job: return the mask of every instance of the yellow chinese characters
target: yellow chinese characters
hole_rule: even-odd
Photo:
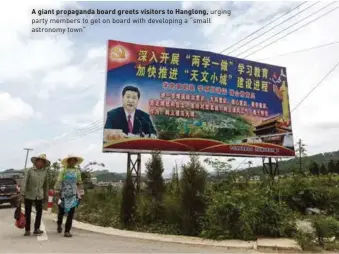
[[[170,64],[172,65],[176,65],[179,66],[180,57],[179,53],[172,53],[171,56],[171,60]]]
[[[210,65],[210,61],[211,63],[210,57],[203,56],[205,57],[202,58],[202,62],[201,65],[205,68],[209,67]]]
[[[153,61],[157,63],[158,61],[156,55],[154,51],[152,51],[152,55],[150,59],[149,60],[151,63]]]
[[[238,63],[238,72],[241,76],[245,71],[245,67],[244,64],[240,63],[239,65]]]
[[[226,86],[227,84],[227,74],[225,74],[221,73],[220,76],[219,84],[220,83],[222,85]]]
[[[254,69],[254,75],[256,78],[260,78],[261,76],[261,71],[260,67],[255,66]]]
[[[150,65],[147,67],[143,66],[139,64],[137,67],[137,69],[136,76],[141,77],[153,78],[164,79],[177,80],[179,72],[178,73],[178,68],[174,67],[169,68],[165,66],[162,66],[157,69],[156,66]]]
[[[266,79],[268,79],[268,69],[267,68],[263,68],[262,71],[262,77]]]
[[[140,76],[141,77],[145,76],[146,72],[146,67],[139,64],[137,67],[137,71],[136,76]]]
[[[167,63],[167,62],[169,59],[170,58],[169,53],[163,52],[162,51],[160,58],[160,63],[168,64]]]
[[[157,70],[155,66],[148,66],[147,71],[148,74],[148,78],[156,78],[156,76]]]
[[[198,70],[192,70],[190,74],[191,78],[190,77],[190,81],[194,81],[198,82],[199,81],[198,78],[199,74]]]
[[[160,79],[167,79],[168,75],[168,70],[166,66],[162,66],[159,68],[158,77]]]
[[[253,90],[260,91],[261,85],[260,80],[255,80],[254,83]]]
[[[146,50],[141,50],[139,51],[138,62],[147,62],[148,58],[148,51]]]
[[[261,90],[264,92],[268,92],[268,82],[266,81],[262,81],[261,84]]]
[[[197,55],[192,55],[192,62],[191,66],[194,67],[194,66],[196,67],[200,67],[201,57]]]
[[[246,84],[246,89],[252,89],[252,80],[248,78],[246,80],[245,86]]]
[[[178,78],[178,69],[176,68],[170,68],[169,79],[173,80],[177,80]]]
[[[179,66],[180,56],[180,54],[178,53],[172,53],[172,54],[165,52],[161,52],[158,60],[156,53],[153,51],[149,52],[146,50],[140,50],[138,54],[138,56],[137,61],[140,62],[144,63],[149,62],[153,62],[157,63],[158,62],[164,64],[169,64]]]
[[[247,65],[246,67],[247,71],[246,69],[246,73],[248,76],[252,76],[253,74],[253,69],[251,65]]]
[[[244,78],[242,77],[238,77],[237,82],[237,88],[243,89],[244,87]]]
[[[221,63],[221,71],[223,71],[227,72],[228,70],[228,64],[227,60],[222,60]]]
[[[218,76],[216,72],[210,73],[206,71],[199,72],[198,70],[194,69],[190,71],[190,81],[195,82],[209,83],[210,82],[214,84],[215,83],[219,81],[219,83],[223,85],[227,85],[227,75],[225,74],[221,74]],[[186,72],[188,72],[187,70]],[[220,82],[219,80],[220,78]]]

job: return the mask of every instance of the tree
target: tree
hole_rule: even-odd
[[[224,161],[217,159],[213,159],[207,158],[203,161],[212,167],[216,173],[217,178],[219,178],[221,174],[225,174],[229,173],[232,169],[232,167],[231,162],[235,160],[234,158],[230,158],[225,161]]]
[[[168,190],[169,190],[169,192],[176,196],[179,192],[180,191],[179,186],[179,178],[178,167],[176,163],[175,166],[172,171],[171,179]]]
[[[302,138],[301,140],[300,138],[296,145],[297,147],[296,152],[296,156],[298,160],[299,168],[300,173],[304,173],[303,170],[304,172],[302,165],[302,158],[308,155],[307,154],[306,145],[302,142]]]
[[[133,220],[135,213],[135,206],[136,202],[135,197],[135,193],[134,186],[132,178],[132,173],[128,170],[126,179],[123,187],[122,194],[122,199],[120,215],[121,220],[123,224],[126,228],[130,228],[133,224]]]
[[[252,167],[253,163],[252,161],[249,161],[245,164],[248,164],[248,170],[247,173],[249,179],[251,175],[250,173],[251,165]]]
[[[328,173],[326,166],[322,163],[322,164],[320,168],[320,174],[325,175]]]
[[[151,201],[150,212],[153,221],[159,220],[162,217],[163,205],[162,203],[165,190],[165,185],[164,180],[162,175],[164,171],[163,161],[160,152],[153,152],[150,160],[146,162],[145,167],[146,165],[146,193],[148,197]]]
[[[318,164],[314,161],[311,163],[309,170],[310,172],[310,174],[315,175],[319,175],[320,173],[320,169]]]
[[[194,155],[192,155],[189,162],[185,165],[182,165],[182,176],[180,180],[181,198],[181,205],[183,214],[182,219],[182,230],[184,234],[189,235],[198,235],[200,231],[200,226],[199,221],[201,217],[204,213],[206,208],[205,195],[205,190],[207,177],[207,173],[201,164],[198,157]]]
[[[335,173],[339,174],[339,159],[336,163],[335,169]]]
[[[58,161],[53,162],[49,168],[48,169],[49,186],[52,190],[53,189],[58,177],[61,167],[61,159],[56,160]]]
[[[336,173],[336,166],[334,161],[332,160],[330,160],[328,164],[328,172],[332,174],[335,173]]]
[[[85,189],[86,188],[92,188],[93,186],[91,178],[92,178],[93,166],[105,167],[105,164],[103,163],[99,163],[95,161],[89,163],[83,167],[78,166],[81,172],[82,181],[83,181]]]

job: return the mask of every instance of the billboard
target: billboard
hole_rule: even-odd
[[[188,154],[192,152],[202,155],[215,155],[269,157],[289,157],[295,155],[289,102],[286,68],[227,56],[220,54],[204,51],[134,44],[110,39],[107,50],[107,79],[105,97],[103,152],[127,152],[148,153],[156,149],[169,154]]]

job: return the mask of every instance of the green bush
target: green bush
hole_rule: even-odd
[[[126,228],[131,229],[133,226],[135,222],[136,213],[136,197],[135,192],[134,185],[131,172],[128,172],[127,175],[122,191],[122,197],[120,209],[120,216],[121,222]]]
[[[119,228],[121,227],[119,217],[121,197],[120,191],[117,189],[112,187],[103,188],[90,190],[86,190],[86,194],[81,202],[79,207],[76,213],[76,219],[86,222],[101,226],[110,227],[108,226]]]
[[[330,215],[336,215],[339,211],[339,195],[338,180],[332,179],[327,177],[323,177],[319,178],[318,177],[304,178],[299,177],[292,180],[288,180],[283,182],[281,189],[281,198],[288,204],[290,208],[303,214],[305,213],[306,208],[318,208],[326,211]]]
[[[160,188],[154,184],[155,180],[162,182],[161,174],[152,174],[152,177],[148,177],[148,188],[143,190],[136,198],[132,192],[131,180],[127,181],[129,189],[125,183],[124,192],[110,187],[88,190],[76,214],[77,219],[97,225],[131,229],[137,231],[180,235],[201,236],[206,238],[221,239],[234,239],[253,240],[259,237],[295,237],[305,250],[315,249],[315,243],[311,240],[317,238],[317,242],[326,248],[333,248],[337,243],[326,243],[326,238],[333,236],[339,236],[339,186],[338,178],[328,176],[314,177],[308,177],[296,176],[291,179],[284,179],[277,182],[262,182],[255,184],[237,181],[237,173],[229,173],[223,181],[207,181],[207,173],[194,155],[190,162],[182,167],[180,180],[176,175],[171,182]],[[316,231],[315,235],[296,232],[295,221],[297,216],[305,219],[304,212],[307,207],[313,207],[325,210],[328,216],[315,216],[313,222]],[[126,218],[132,223],[127,224],[123,223]],[[126,202],[122,202],[124,196]],[[161,165],[156,167],[162,169]],[[158,188],[161,192],[157,193]]]
[[[320,252],[321,249],[317,246],[314,240],[314,235],[310,233],[307,233],[299,232],[295,234],[295,238],[298,243],[299,244],[303,251],[315,251]]]
[[[206,207],[206,198],[205,194],[207,178],[207,173],[204,168],[199,161],[199,158],[195,156],[191,156],[190,160],[187,164],[182,166],[180,184],[179,183],[180,191],[180,195],[181,217],[181,222],[182,230],[183,234],[191,236],[196,236],[200,234],[201,230],[201,217],[204,215]]]
[[[287,237],[292,236],[295,231],[294,214],[286,204],[282,202],[275,202],[271,197],[263,195],[260,189],[244,189],[227,193],[214,193],[213,200],[207,210],[203,225],[205,225],[201,234],[204,237],[219,239],[235,239],[254,240],[257,236],[270,237]]]
[[[326,240],[324,239],[334,237],[339,237],[339,221],[333,217],[319,216],[318,216],[313,219],[313,228],[314,226],[316,236],[318,240],[319,245],[323,247],[325,246]]]

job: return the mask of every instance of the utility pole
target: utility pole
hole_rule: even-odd
[[[253,163],[252,161],[249,161],[245,164],[248,164],[248,168],[247,172],[249,179],[250,177],[250,170]]]
[[[297,147],[296,152],[298,153],[298,157],[300,157],[296,159],[298,159],[299,167],[299,169],[300,173],[304,173],[303,171],[302,162],[302,158],[307,155],[306,152],[306,146],[302,141],[302,139],[299,139],[297,143]]]
[[[29,152],[33,150],[34,149],[28,148],[24,148],[25,151],[26,149],[26,154],[25,165],[24,169],[26,170],[27,166],[27,163]]]
[[[299,165],[300,169],[299,167],[300,173],[302,170],[302,154],[303,156],[302,151],[303,153],[302,146],[302,141],[300,138],[298,142],[299,152]]]

